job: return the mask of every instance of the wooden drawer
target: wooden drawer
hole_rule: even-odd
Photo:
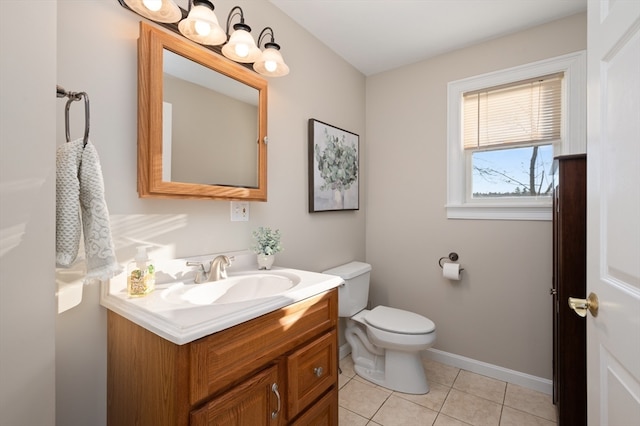
[[[320,397],[325,391],[337,383],[337,336],[336,331],[332,330],[287,357],[288,393],[288,418],[292,419]]]
[[[338,393],[336,389],[332,392],[328,393],[291,424],[293,426],[338,426]]]
[[[325,331],[337,327],[337,289],[301,301],[271,313],[195,341],[190,344],[189,387],[189,401],[193,405],[256,372],[275,359]],[[330,373],[335,376],[335,360]],[[325,367],[325,377],[329,372],[329,367]]]

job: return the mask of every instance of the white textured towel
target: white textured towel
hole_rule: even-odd
[[[104,186],[101,168],[97,151],[89,140],[85,147],[82,138],[59,146],[57,150],[56,167],[56,264],[61,267],[70,267],[77,257],[82,227],[87,268],[86,281],[94,278],[102,280],[109,279],[121,271],[116,259],[110,230],[108,209],[104,197]]]

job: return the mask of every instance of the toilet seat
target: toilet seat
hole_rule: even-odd
[[[377,306],[366,314],[364,321],[369,325],[377,329],[393,333],[409,335],[428,334],[435,331],[435,324],[427,318],[415,313],[399,309],[383,306]]]

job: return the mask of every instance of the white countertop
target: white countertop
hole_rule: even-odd
[[[132,298],[127,295],[126,273],[122,273],[103,285],[101,293],[101,305],[154,333],[176,344],[184,344],[219,331],[223,330],[339,286],[343,281],[340,277],[308,271],[278,267],[273,268],[274,273],[284,272],[298,275],[301,279],[300,283],[291,289],[281,294],[263,298],[234,303],[205,305],[177,304],[163,298],[163,292],[176,283],[193,284],[193,269],[185,266],[186,260],[202,260],[209,261],[216,255],[209,255],[197,258],[179,259],[161,262],[156,262],[156,290],[144,297]],[[236,255],[236,260],[228,270],[230,275],[258,272],[254,256]]]

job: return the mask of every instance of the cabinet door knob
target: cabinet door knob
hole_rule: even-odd
[[[321,377],[322,376],[324,371],[322,367],[315,367],[313,371],[315,376],[317,377]]]
[[[597,317],[598,311],[598,299],[596,293],[590,293],[587,299],[582,299],[569,297],[568,302],[570,308],[574,310],[576,314],[585,318],[587,310],[590,312],[593,317]]]
[[[278,390],[278,386],[277,383],[273,383],[271,388],[272,392],[276,395],[277,401],[277,406],[276,410],[271,413],[271,418],[273,419],[277,418],[278,415],[281,408],[281,398]]]

